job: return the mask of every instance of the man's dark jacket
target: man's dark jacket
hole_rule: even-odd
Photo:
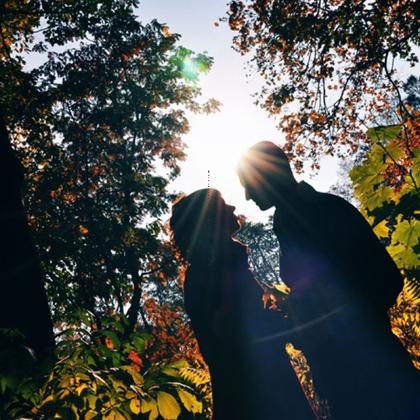
[[[289,317],[295,332],[289,337],[292,342],[303,350],[308,359],[314,375],[315,385],[321,396],[329,400],[333,418],[342,419],[410,418],[405,406],[412,404],[414,393],[414,369],[411,365],[407,354],[398,340],[391,332],[387,311],[394,303],[403,286],[403,280],[397,267],[364,218],[351,204],[334,195],[317,192],[304,181],[297,185],[296,193],[277,202],[274,218],[274,230],[279,240],[281,252],[280,261],[280,276],[292,290],[288,305]]]

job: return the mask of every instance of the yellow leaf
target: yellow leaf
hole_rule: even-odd
[[[155,420],[158,416],[159,415],[156,401],[154,399],[148,400],[145,399],[141,401],[141,413],[146,413],[150,411],[149,418],[149,420]]]
[[[119,410],[116,409],[112,410],[101,418],[104,420],[125,420],[127,419],[125,415],[122,414]]]
[[[135,384],[138,385],[142,384],[144,381],[143,376],[132,366],[122,366],[121,369],[129,373],[132,377]]]
[[[387,221],[388,220],[384,219],[374,227],[374,233],[379,237],[387,238],[389,234],[389,229],[387,225]]]
[[[203,410],[202,402],[198,401],[196,397],[192,394],[182,389],[178,389],[177,391],[180,398],[185,408],[189,411],[193,413],[201,413]]]
[[[76,390],[77,395],[79,395],[80,396],[84,389],[85,389],[89,386],[85,383],[83,383],[77,387]]]
[[[174,397],[170,394],[162,391],[159,391],[157,395],[157,402],[160,415],[165,419],[172,420],[177,419],[180,413],[180,407],[178,403]]]
[[[141,405],[139,400],[137,399],[132,399],[129,406],[131,411],[135,414],[139,414],[140,413]]]
[[[156,404],[157,403],[153,400],[143,399],[141,402],[141,413],[146,413],[152,410],[154,404],[155,406]]]
[[[115,414],[114,420],[127,420],[126,416],[121,413],[122,412],[116,411]]]
[[[53,402],[54,400],[54,399],[53,395],[50,395],[45,398],[45,399],[41,401],[40,405],[38,406],[39,408],[43,407],[50,402]]]
[[[88,410],[84,416],[84,420],[90,420],[96,417],[99,414],[96,411],[90,410],[89,411]]]
[[[88,395],[86,398],[88,402],[89,406],[92,410],[96,408],[96,403],[98,399],[98,397],[94,395]]]
[[[290,294],[291,290],[285,283],[275,283],[277,284],[273,284],[273,288],[277,290],[282,293],[287,295]]]

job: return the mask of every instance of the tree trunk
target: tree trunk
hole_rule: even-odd
[[[55,344],[51,316],[44,288],[44,282],[37,254],[27,222],[21,191],[23,180],[23,169],[14,152],[10,142],[3,114],[0,109],[0,328],[17,328],[26,336],[25,344],[34,350],[37,357],[42,358],[52,352]]]

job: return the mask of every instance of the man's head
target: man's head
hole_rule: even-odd
[[[251,199],[263,210],[267,210],[278,202],[281,196],[291,191],[296,184],[288,159],[283,150],[270,141],[262,141],[252,146],[242,157],[238,166],[237,170],[241,183],[244,187],[247,200]]]

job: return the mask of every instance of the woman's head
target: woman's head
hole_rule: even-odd
[[[237,231],[240,227],[237,219],[233,212],[235,208],[226,204],[223,199],[219,191],[214,189],[202,189],[181,198],[172,206],[172,216],[170,220],[170,226],[173,232],[175,242],[183,257],[190,262],[194,259],[204,261],[210,261],[217,257],[217,254],[222,251],[224,245],[230,240],[233,233]]]

